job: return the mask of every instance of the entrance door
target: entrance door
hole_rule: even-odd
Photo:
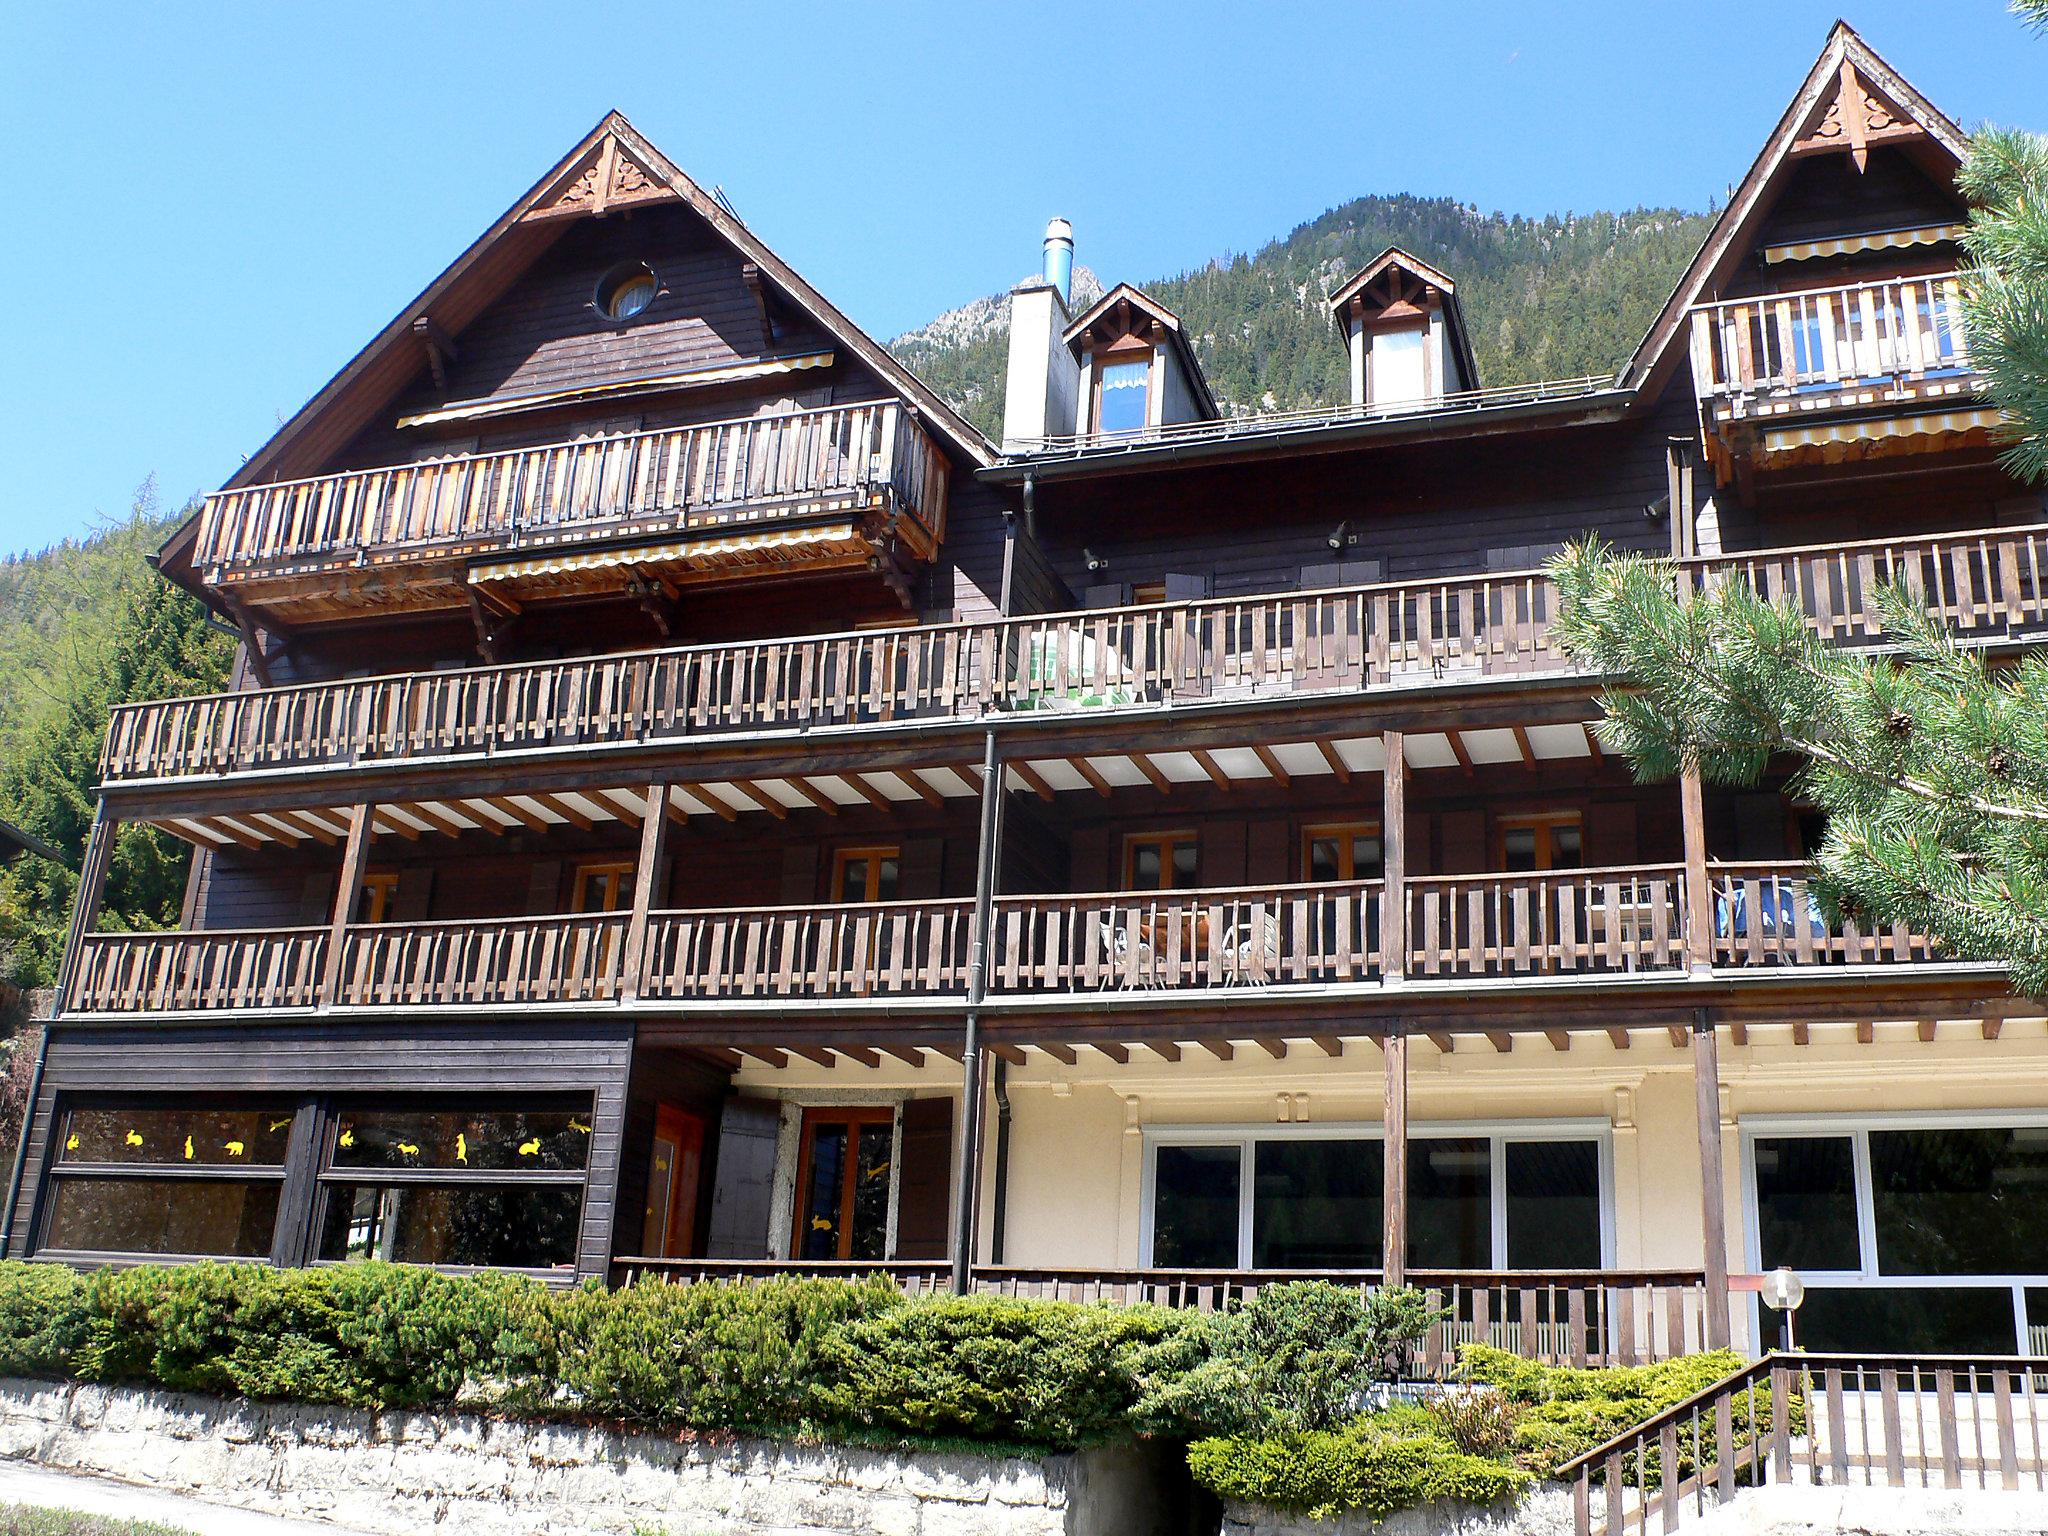
[[[810,1108],[804,1117],[798,1175],[796,1225],[791,1248],[794,1257],[804,1260],[881,1260],[885,1258],[891,1185],[894,1112],[891,1106]]]
[[[648,1171],[641,1254],[647,1257],[692,1257],[706,1128],[702,1116],[665,1104],[658,1106]]]

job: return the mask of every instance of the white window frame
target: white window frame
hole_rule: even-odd
[[[1235,1146],[1239,1149],[1238,1238],[1234,1269],[1249,1270],[1253,1241],[1254,1146],[1259,1141],[1312,1140],[1384,1141],[1383,1127],[1378,1122],[1282,1123],[1229,1123],[1143,1126],[1140,1213],[1140,1268],[1154,1268],[1157,1154],[1161,1147]],[[1593,1141],[1597,1150],[1601,1268],[1614,1269],[1616,1245],[1612,1124],[1605,1117],[1432,1122],[1409,1128],[1408,1146],[1433,1140],[1482,1139],[1488,1141],[1491,1177],[1489,1182],[1491,1271],[1506,1271],[1507,1213],[1504,1149],[1508,1143]]]
[[[1756,1173],[1756,1142],[1761,1139],[1846,1137],[1851,1143],[1860,1267],[1854,1270],[1799,1271],[1809,1287],[1828,1289],[1878,1285],[1885,1289],[2010,1290],[2013,1305],[2016,1347],[2026,1353],[2029,1336],[2026,1291],[2048,1289],[2048,1261],[2042,1271],[1989,1275],[1895,1274],[1884,1272],[1877,1252],[1874,1191],[1869,1139],[1871,1132],[1955,1129],[2048,1129],[2048,1111],[1970,1111],[1877,1114],[1761,1115],[1742,1119],[1740,1145],[1745,1262],[1752,1274],[1761,1270],[1760,1211]],[[1749,1302],[1755,1339],[1765,1338],[1762,1302],[1752,1295]]]

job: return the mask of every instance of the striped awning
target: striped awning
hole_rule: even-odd
[[[1766,246],[1764,256],[1767,263],[1782,263],[1941,243],[1957,240],[1964,232],[1967,226],[1960,222]]]
[[[1944,437],[1988,429],[1998,424],[2000,414],[1995,408],[1974,408],[1961,410],[1768,429],[1763,433],[1763,452],[1778,453],[1834,444],[1865,443],[1890,439]]]

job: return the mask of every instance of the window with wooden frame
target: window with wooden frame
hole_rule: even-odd
[[[1158,605],[1163,604],[1168,600],[1167,585],[1164,581],[1134,584],[1130,589],[1130,603],[1139,606]]]
[[[887,1231],[892,1184],[895,1113],[893,1106],[835,1106],[806,1109],[802,1125],[796,1194],[796,1220],[790,1249],[798,1260],[881,1260],[887,1257]]]
[[[108,1254],[173,1258],[272,1258],[295,1108],[290,1102],[162,1100],[151,1102],[90,1100],[62,1107],[39,1250],[47,1255]]]
[[[1129,834],[1124,840],[1123,885],[1126,890],[1139,891],[1189,889],[1199,885],[1199,842],[1197,834],[1191,830]]]
[[[1495,851],[1497,869],[1507,873],[1580,868],[1583,864],[1583,839],[1580,814],[1575,811],[1503,816],[1496,822]]]
[[[375,1259],[429,1265],[562,1270],[575,1265],[593,1133],[589,1099],[568,1097],[533,1101],[488,1100],[424,1105],[406,1101],[342,1103],[330,1117],[320,1181],[317,1258],[323,1262]]]
[[[574,867],[571,910],[578,913],[606,913],[630,909],[633,899],[633,884],[636,862],[630,859],[584,861]]]
[[[1107,433],[1140,431],[1150,424],[1150,402],[1153,361],[1152,347],[1095,354],[1090,417],[1092,431]]]
[[[901,870],[901,847],[893,844],[842,848],[835,851],[831,883],[831,900],[842,903],[871,903],[895,900],[898,893]]]
[[[365,924],[377,924],[391,921],[395,914],[395,904],[400,872],[393,870],[368,870],[363,874],[354,921]]]
[[[1302,881],[1320,884],[1382,878],[1384,853],[1379,823],[1371,821],[1312,824],[1302,828],[1300,865]]]

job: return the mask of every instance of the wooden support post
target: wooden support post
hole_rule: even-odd
[[[1401,731],[1384,733],[1383,807],[1381,833],[1383,850],[1382,971],[1385,983],[1396,984],[1403,978],[1407,953],[1405,882],[1405,797],[1406,787],[1405,738]]]
[[[376,805],[367,802],[353,807],[329,928],[328,942],[318,1003],[322,1009],[331,1008],[341,1001],[345,938],[359,904],[372,836]]]
[[[620,996],[627,1003],[637,1000],[645,960],[650,912],[665,856],[670,818],[666,813],[669,790],[667,782],[656,781],[647,788],[632,906],[621,963]]]
[[[1713,905],[1707,865],[1702,786],[1696,765],[1689,765],[1682,771],[1680,783],[1682,836],[1685,869],[1686,895],[1684,910],[1685,942],[1689,970],[1698,975],[1712,969]]]
[[[1407,1069],[1408,1041],[1404,1024],[1395,1024],[1383,1041],[1385,1077],[1383,1123],[1383,1270],[1385,1283],[1391,1286],[1405,1284],[1407,1229],[1406,1191],[1408,1095]]]
[[[986,1089],[980,1028],[980,1007],[985,996],[993,895],[998,885],[1002,815],[1006,777],[994,730],[986,732],[980,777],[981,799],[975,897],[971,920],[966,1012],[962,1055],[963,1089],[951,1285],[955,1295],[969,1292],[977,1244],[983,1150],[982,1109]]]
[[[1717,1040],[1711,1011],[1702,1007],[1695,1012],[1692,1043],[1696,1086],[1696,1102],[1702,1185],[1706,1347],[1711,1351],[1729,1347],[1731,1335],[1723,1154],[1721,1127]]]
[[[96,927],[120,822],[102,798],[96,806],[84,855],[57,980],[53,1016],[61,1016],[69,1002],[81,962],[84,940]]]

